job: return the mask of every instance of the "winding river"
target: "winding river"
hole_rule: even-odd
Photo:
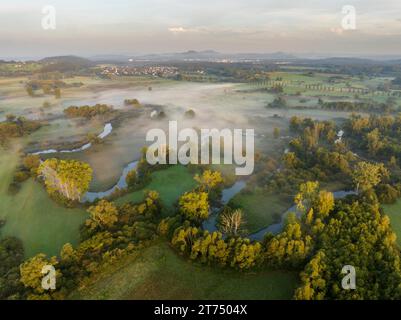
[[[126,178],[129,172],[137,167],[138,161],[133,161],[124,168],[118,182],[111,188],[105,191],[97,192],[87,192],[81,200],[82,203],[89,202],[93,202],[97,199],[103,199],[113,194],[118,189],[123,189],[127,187]],[[271,233],[274,235],[282,231],[286,219],[289,213],[294,213],[300,216],[300,212],[296,209],[296,204],[282,213],[280,222],[273,224],[261,229],[258,231],[247,236],[250,240],[262,241],[266,233]],[[238,193],[245,188],[246,184],[245,180],[239,180],[232,186],[223,190],[221,201],[224,206]],[[218,231],[217,224],[218,212],[218,208],[212,208],[208,219],[203,222],[202,226],[204,230],[208,230],[210,232]],[[71,153],[83,151],[89,149],[92,145],[90,142],[78,148],[69,150],[63,150],[49,149],[31,153],[34,155],[58,153]],[[103,139],[111,133],[113,129],[111,123],[106,123],[104,127],[103,132],[98,135],[98,138]],[[336,199],[340,199],[352,194],[357,194],[353,191],[337,191],[332,193]]]
[[[93,202],[97,199],[102,199],[111,195],[115,191],[118,189],[123,189],[127,187],[126,178],[129,172],[136,168],[138,161],[134,161],[134,162],[129,163],[123,170],[122,174],[119,179],[116,185],[113,186],[113,187],[106,191],[100,192],[87,192],[80,201],[84,203],[87,202]]]
[[[274,236],[282,231],[287,217],[289,213],[295,213],[298,217],[302,214],[297,210],[296,205],[294,205],[281,214],[280,222],[273,224],[261,229],[254,233],[247,235],[250,240],[262,241],[266,233],[272,233]],[[231,187],[223,190],[222,201],[223,204],[226,204],[237,194],[246,186],[246,182],[242,180],[238,181]],[[211,213],[208,219],[203,222],[202,226],[204,230],[208,230],[210,232],[218,231],[217,225],[218,211],[216,208],[213,208]],[[349,195],[354,195],[357,193],[354,191],[337,191],[333,193],[335,199],[340,199],[345,197]]]
[[[126,178],[128,173],[137,167],[138,161],[133,161],[125,167],[116,185],[106,191],[98,192],[87,192],[82,199],[81,202],[93,202],[97,199],[101,199],[109,196],[117,189],[123,189],[127,187]],[[287,217],[289,213],[294,213],[299,217],[301,213],[297,210],[296,205],[294,205],[281,214],[280,222],[265,227],[254,233],[247,235],[250,240],[262,241],[266,233],[271,233],[275,235],[282,231]],[[236,195],[246,187],[246,182],[243,180],[239,180],[230,187],[223,190],[221,201],[224,206]],[[208,219],[204,221],[202,225],[203,229],[212,232],[218,231],[217,220],[219,212],[219,208],[212,208]],[[333,194],[335,199],[340,199],[350,195],[355,195],[356,191],[345,191],[345,190],[333,192]]]
[[[92,145],[92,143],[87,143],[79,148],[68,150],[63,150],[49,149],[36,152],[29,154],[36,155],[44,154],[61,153],[73,153],[83,151],[90,148]],[[104,127],[103,132],[101,133],[97,136],[98,138],[103,139],[109,135],[112,132],[113,128],[111,124],[112,123],[106,123]]]

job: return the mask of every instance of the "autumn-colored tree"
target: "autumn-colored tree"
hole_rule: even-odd
[[[70,200],[80,200],[82,195],[88,190],[92,177],[92,170],[89,164],[74,160],[60,160],[52,158],[41,163],[38,169],[38,175],[43,178],[47,189],[50,194],[57,192]]]
[[[366,137],[368,150],[370,154],[374,156],[383,148],[384,144],[381,137],[380,138],[380,133],[378,129],[376,127],[375,129],[368,133],[367,133]]]
[[[57,89],[56,87],[54,91],[55,97],[56,99],[60,99],[61,97],[61,89],[57,87]]]
[[[249,239],[243,238],[236,238],[230,240],[229,245],[232,249],[233,253],[233,257],[231,261],[231,267],[237,268],[241,270],[244,270],[252,268],[262,263],[263,261],[263,256],[262,254],[263,250],[262,246],[260,242],[256,242],[252,243]]]
[[[286,168],[290,168],[291,169],[295,168],[300,164],[300,160],[299,160],[294,152],[288,152],[284,154],[282,159],[284,164]]]
[[[352,173],[353,180],[357,191],[361,190],[362,191],[366,191],[371,189],[377,185],[381,182],[383,178],[388,177],[389,173],[382,163],[377,164],[366,162],[361,161],[356,164]]]
[[[106,200],[100,200],[95,206],[91,206],[88,210],[90,214],[91,218],[86,220],[86,224],[91,230],[98,228],[103,229],[107,229],[112,227],[118,220],[118,210],[113,203]]]
[[[209,214],[209,209],[208,194],[205,192],[197,192],[188,192],[181,196],[179,200],[179,212],[189,219],[197,221],[203,220],[207,218]]]
[[[222,266],[226,265],[230,255],[229,245],[224,241],[220,232],[216,232],[210,233],[207,231],[205,231],[202,237],[200,237],[194,241],[191,250],[190,258],[194,260],[199,258],[202,263],[216,263]]]
[[[300,275],[302,282],[302,286],[296,289],[294,296],[296,300],[321,300],[325,298],[327,281],[324,279],[327,266],[326,265],[324,259],[325,259],[325,255],[323,251],[319,251],[309,262],[305,267],[304,271]]]
[[[220,187],[223,183],[223,179],[221,173],[218,171],[205,170],[201,175],[196,174],[194,178],[199,184],[202,191],[204,191],[208,192],[213,189]]]
[[[296,219],[294,215],[290,215],[287,219],[287,221],[283,231],[268,241],[266,251],[266,255],[267,263],[273,267],[284,267],[297,268],[302,265],[313,248],[313,241],[311,236],[303,233],[300,221]]]
[[[44,275],[42,272],[43,268],[48,265],[55,267],[58,263],[56,257],[54,257],[47,259],[45,254],[37,254],[37,255],[24,262],[20,267],[20,276],[21,274],[20,280],[26,288],[31,289],[34,295],[43,294],[46,292],[42,285],[42,282]],[[56,269],[56,275],[59,276],[62,274]]]
[[[23,159],[23,163],[24,167],[31,171],[31,172],[36,174],[38,168],[39,168],[41,161],[40,157],[37,155],[28,155]]]
[[[129,172],[126,177],[126,182],[128,186],[128,187],[132,187],[136,185],[138,181],[137,180],[137,173],[135,169]]]

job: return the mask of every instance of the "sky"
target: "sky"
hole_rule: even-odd
[[[67,54],[87,56],[102,54],[136,54],[170,52],[178,52],[190,50],[214,50],[227,53],[264,53],[281,51],[296,54],[306,53],[336,55],[401,55],[401,0],[395,0],[250,0],[115,0],[111,1],[97,0],[0,0],[0,57],[40,57]],[[55,29],[44,29],[41,24],[46,15],[41,10],[49,5],[55,8]],[[349,23],[344,30],[342,22],[345,16],[341,9],[346,5],[355,7],[355,29],[349,29]]]

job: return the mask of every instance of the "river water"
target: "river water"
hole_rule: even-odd
[[[136,168],[138,161],[134,161],[134,162],[129,163],[123,170],[122,174],[119,179],[116,185],[115,185],[111,188],[108,190],[101,192],[87,192],[80,201],[84,203],[87,202],[93,202],[97,199],[102,199],[111,195],[115,190],[119,189],[123,189],[127,187],[126,178],[129,172]]]
[[[92,145],[91,143],[87,143],[79,148],[68,150],[63,150],[49,149],[36,152],[30,154],[37,155],[43,154],[62,153],[73,153],[83,151],[90,148]],[[104,127],[103,132],[98,135],[98,138],[103,139],[109,135],[111,133],[113,129],[111,123],[107,123]]]
[[[250,240],[262,241],[264,237],[267,233],[272,233],[274,236],[282,231],[287,217],[289,213],[295,213],[299,218],[302,213],[297,210],[296,205],[294,205],[281,214],[280,222],[273,224],[261,229],[254,233],[247,235]],[[238,181],[231,187],[223,190],[222,201],[223,204],[226,204],[247,185],[245,181]],[[204,230],[208,230],[210,232],[218,231],[217,225],[218,211],[216,208],[212,208],[211,213],[208,219],[203,222],[202,226]],[[354,195],[357,193],[354,191],[337,191],[333,193],[335,199],[340,199],[345,197],[349,195]]]

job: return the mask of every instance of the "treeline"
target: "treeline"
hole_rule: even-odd
[[[150,191],[146,195],[143,201],[137,204],[128,203],[118,207],[114,203],[103,200],[92,206],[87,210],[91,217],[81,226],[81,242],[75,249],[69,242],[63,246],[58,257],[48,257],[43,254],[38,254],[22,263],[22,246],[18,240],[12,239],[5,239],[0,242],[0,297],[4,299],[64,299],[68,297],[69,293],[87,278],[120,259],[141,249],[156,236],[157,223],[162,207],[158,193]],[[56,270],[56,289],[48,291],[42,288],[42,268],[47,265],[53,265]]]
[[[18,293],[23,291],[23,286],[20,280],[19,266],[23,262],[24,258],[24,252],[22,242],[18,239],[14,237],[6,237],[0,240],[0,300],[9,299],[17,299],[20,297]]]
[[[391,100],[385,103],[379,103],[371,101],[364,102],[360,102],[356,101],[355,102],[347,101],[336,101],[324,102],[320,99],[319,104],[322,109],[330,110],[343,111],[361,111],[379,113],[388,113],[396,111],[398,108]]]
[[[396,243],[396,237],[391,228],[389,218],[380,212],[378,203],[371,190],[365,191],[361,196],[342,201],[327,201],[318,205],[314,204],[313,198],[317,195],[316,185],[311,184],[305,190],[301,198],[303,204],[310,204],[303,207],[302,218],[294,223],[298,224],[299,236],[304,239],[310,238],[312,248],[303,263],[307,262],[301,273],[301,285],[295,292],[295,299],[358,299],[401,299],[401,284],[400,253]],[[342,287],[342,281],[345,276],[343,269],[346,265],[355,268],[356,274],[356,287],[351,290],[347,290]],[[292,250],[292,246],[287,248]]]
[[[32,177],[36,178],[38,169],[40,165],[41,160],[38,155],[27,155],[22,159],[22,164],[17,167],[13,175],[13,179],[9,186],[8,191],[9,194],[14,195],[20,190],[22,182],[23,182]]]
[[[294,199],[300,216],[290,215],[282,231],[274,236],[267,234],[263,242],[251,241],[237,233],[215,231],[211,233],[202,230],[201,223],[208,218],[210,197],[221,189],[222,179],[219,172],[205,170],[202,174],[194,176],[199,186],[182,196],[177,203],[176,215],[160,220],[163,207],[156,192],[149,191],[142,202],[136,204],[130,203],[118,206],[112,202],[101,200],[87,209],[90,216],[81,228],[81,242],[75,249],[69,244],[64,245],[58,257],[49,257],[39,254],[21,264],[21,260],[0,260],[0,265],[14,268],[14,282],[10,281],[0,292],[4,298],[33,299],[64,299],[87,278],[95,275],[124,257],[140,250],[158,235],[167,237],[175,250],[189,259],[208,265],[244,270],[270,268],[301,271],[301,284],[293,296],[297,299],[394,299],[401,298],[400,285],[401,281],[400,256],[388,218],[379,211],[378,203],[371,185],[363,189],[360,194],[341,201],[335,201],[332,193],[319,189],[318,182],[308,182],[301,185]],[[49,264],[55,266],[57,278],[57,290],[45,291],[42,287],[42,267]],[[353,265],[357,271],[356,290],[344,290],[341,286],[343,265]]]
[[[127,106],[139,106],[141,105],[139,101],[140,100],[133,98],[135,99],[126,99],[124,100],[124,104]]]
[[[29,120],[23,117],[16,117],[13,115],[9,114],[6,121],[0,123],[0,145],[7,146],[8,139],[11,138],[21,137],[25,135],[28,135],[39,129],[41,125],[40,121],[33,120]]]
[[[356,115],[352,115],[350,119],[344,124],[345,129],[350,133],[348,140],[350,145],[357,150],[362,152],[370,158],[378,160],[387,161],[391,166],[400,165],[399,159],[401,159],[401,148],[399,142],[401,138],[401,114],[394,116],[390,115],[380,116],[372,115],[368,117],[364,117]]]
[[[352,180],[350,175],[353,167],[357,160],[353,153],[348,150],[342,142],[336,143],[337,137],[337,129],[335,123],[329,121],[319,122],[306,118],[292,117],[290,121],[290,131],[294,138],[290,141],[288,150],[282,155],[280,170],[271,170],[278,165],[266,163],[265,165],[257,165],[258,184],[269,192],[280,192],[280,194],[290,197],[295,193],[299,185],[304,182],[317,180],[323,182],[331,182],[342,181],[344,185],[352,187]]]
[[[68,118],[83,117],[89,119],[99,115],[105,115],[110,113],[114,110],[113,109],[112,107],[105,104],[97,104],[93,106],[91,106],[87,105],[78,107],[79,106],[71,106],[65,109],[64,108],[64,113]]]

